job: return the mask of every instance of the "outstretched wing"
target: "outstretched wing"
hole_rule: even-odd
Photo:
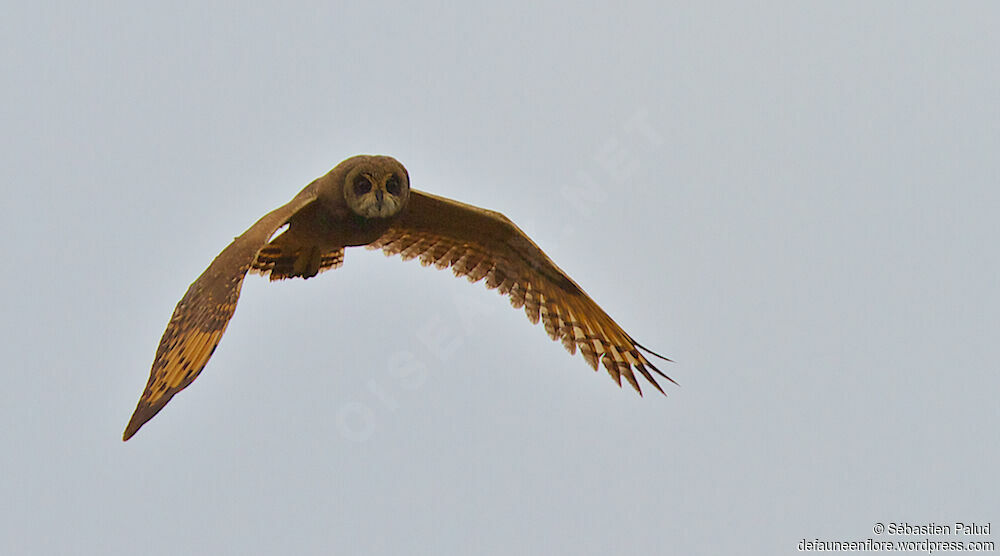
[[[367,247],[374,249],[381,248],[388,256],[399,254],[406,260],[419,257],[422,263],[440,268],[451,267],[456,276],[466,276],[472,283],[485,278],[487,287],[509,295],[514,308],[523,307],[532,323],[542,321],[546,331],[553,340],[560,340],[572,355],[578,347],[588,363],[597,371],[599,360],[620,386],[622,375],[642,395],[633,368],[663,393],[652,373],[674,382],[647,359],[640,350],[669,361],[637,343],[612,319],[523,232],[502,214],[411,189],[407,207],[396,223],[380,238]]]
[[[270,237],[296,213],[315,199],[315,186],[310,184],[288,203],[264,216],[223,250],[189,288],[176,307],[158,346],[147,384],[135,410],[123,434],[123,440],[127,440],[135,434],[139,428],[163,408],[173,396],[194,381],[204,367],[220,340],[235,309],[243,280],[258,252],[269,241]]]

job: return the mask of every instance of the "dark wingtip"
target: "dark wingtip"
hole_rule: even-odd
[[[122,440],[127,441],[136,434],[136,433],[148,419],[143,420],[139,418],[139,413],[138,409],[133,415],[123,433]]]
[[[157,403],[151,406],[141,401],[138,405],[128,423],[122,437],[123,441],[127,441],[136,434],[139,429],[160,411],[165,404],[172,396],[168,396],[161,399],[163,403]]]
[[[673,363],[674,361],[651,350],[633,340],[632,343],[638,348],[652,355],[665,361]],[[680,384],[657,368],[657,367],[650,362],[649,367],[659,375],[677,386],[680,386]],[[666,395],[657,383],[657,388]]]
[[[632,340],[632,342],[635,346],[652,355],[665,361],[670,362],[674,362],[674,361],[664,356],[659,354],[648,348]]]
[[[655,388],[663,395],[665,396],[667,395],[660,385],[654,380],[653,379],[652,383]]]

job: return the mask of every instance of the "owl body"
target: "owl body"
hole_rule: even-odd
[[[405,209],[408,198],[408,177],[402,165],[390,157],[358,155],[345,161],[309,185],[304,191],[312,190],[317,200],[305,206],[289,219],[287,230],[263,247],[255,260],[253,270],[275,280],[294,277],[311,278],[321,271],[338,266],[343,262],[343,248],[369,245],[384,235]],[[399,181],[400,190],[394,193],[386,189],[386,182],[391,178]],[[374,215],[358,214],[369,206]],[[382,211],[391,201],[393,205]],[[275,269],[266,271],[269,265]]]

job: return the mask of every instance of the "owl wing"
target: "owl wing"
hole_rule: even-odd
[[[419,257],[422,264],[442,268],[451,267],[456,276],[466,276],[472,283],[486,278],[486,286],[508,295],[514,308],[523,307],[532,323],[542,322],[546,331],[553,340],[560,340],[572,355],[578,347],[587,362],[596,370],[600,361],[620,387],[622,375],[638,393],[642,393],[633,371],[637,371],[662,393],[653,373],[674,382],[647,359],[640,350],[669,361],[637,343],[521,230],[502,214],[411,189],[408,205],[399,219],[384,235],[367,247],[374,249],[381,248],[388,256],[400,254],[405,261]]]
[[[243,280],[257,254],[275,232],[296,213],[317,198],[314,185],[310,184],[288,203],[268,213],[226,247],[191,285],[176,307],[157,349],[146,387],[123,434],[123,440],[127,440],[135,434],[140,427],[160,411],[174,395],[192,383],[204,367],[220,340],[235,310]]]

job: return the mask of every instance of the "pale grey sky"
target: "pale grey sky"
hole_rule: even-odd
[[[2,330],[7,379],[0,395],[0,554],[792,554],[801,539],[905,540],[871,532],[876,522],[998,522],[998,380],[1000,193],[1000,10],[996,3],[855,2],[671,4],[437,3],[415,7],[363,2],[260,6],[19,3],[6,6],[0,26],[3,210],[8,224]],[[228,332],[202,376],[125,445],[119,438],[148,375],[154,350],[178,298],[229,240],[341,160],[356,153],[389,153],[408,167],[413,187],[501,211],[511,218],[640,342],[677,360],[663,369],[681,384],[640,398],[568,354],[495,293],[440,272],[360,249],[348,250],[344,266],[312,280],[273,284],[251,276]]]

